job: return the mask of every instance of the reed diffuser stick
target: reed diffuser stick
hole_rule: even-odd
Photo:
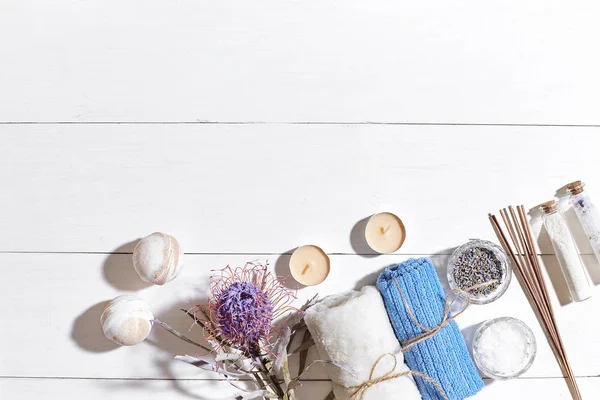
[[[519,251],[523,251],[523,256],[525,256],[525,263],[517,263],[516,266],[520,268],[529,284],[528,289],[532,292],[532,296],[536,299],[534,304],[537,308],[538,317],[542,323],[550,340],[551,345],[562,371],[567,375],[569,386],[571,387],[574,381],[573,374],[568,363],[562,342],[560,339],[553,314],[551,311],[551,304],[547,295],[547,290],[544,296],[543,284],[544,282],[540,274],[536,273],[534,265],[537,261],[537,255],[535,252],[535,248],[530,241],[528,247],[525,243],[522,230],[526,230],[525,224],[527,219],[522,219],[520,225],[512,207],[508,207],[512,218],[512,221],[506,217],[507,213],[506,209],[501,211],[506,221],[513,225],[518,233],[513,235],[519,237],[520,241],[512,237],[515,246]],[[574,385],[573,392],[578,392],[578,388]],[[573,398],[578,398],[576,393]]]
[[[577,400],[582,399],[574,374],[568,360],[562,339],[559,332],[549,295],[542,273],[533,236],[524,209],[524,205],[517,206],[517,211],[511,206],[499,211],[508,233],[508,238],[495,215],[489,214],[490,221],[499,240],[509,256],[526,295],[541,325],[545,332],[556,359],[565,377],[573,398]]]
[[[568,361],[567,356],[562,339],[558,330],[554,314],[552,305],[549,299],[548,290],[544,279],[543,278],[531,230],[530,226],[527,222],[524,205],[517,206],[522,224],[525,229],[526,236],[530,244],[534,270],[542,289],[545,299],[547,299],[547,306],[551,316],[554,328],[556,331],[557,343],[562,350],[562,352],[564,359],[564,364],[569,373],[573,378],[574,386],[574,390],[581,396],[579,393],[579,389],[577,385],[569,362]]]

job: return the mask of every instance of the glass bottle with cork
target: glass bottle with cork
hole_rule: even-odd
[[[571,295],[571,298],[575,301],[582,301],[592,296],[592,289],[585,269],[580,258],[574,241],[569,231],[566,223],[558,210],[558,204],[554,199],[540,205],[543,215],[543,219],[544,225],[551,241],[557,258]]]
[[[567,190],[570,195],[570,202],[588,238],[596,258],[600,261],[600,216],[595,206],[591,201],[587,192],[584,191],[584,183],[581,181],[576,181],[567,185]]]

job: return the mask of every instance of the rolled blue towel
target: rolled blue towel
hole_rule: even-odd
[[[445,297],[432,262],[426,258],[410,259],[402,263],[388,267],[380,275],[377,281],[377,286],[383,298],[386,309],[397,338],[401,343],[424,333],[411,318],[396,285],[393,278],[395,277],[409,306],[417,321],[426,328],[432,328],[439,325],[443,318],[445,302]],[[461,400],[477,393],[483,388],[483,382],[471,358],[460,330],[454,321],[451,321],[433,336],[416,344],[404,353],[405,361],[409,368],[425,374],[439,383],[450,400]],[[423,400],[443,400],[442,396],[434,386],[421,378],[414,376]]]

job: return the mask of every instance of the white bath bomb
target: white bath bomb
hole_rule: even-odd
[[[108,339],[120,345],[129,346],[137,344],[141,342],[147,337],[151,330],[152,326],[153,314],[146,302],[133,295],[123,295],[115,298],[108,303],[101,316],[100,320],[104,334]]]
[[[143,281],[161,285],[175,278],[181,271],[183,267],[183,253],[176,239],[172,236],[160,232],[156,232],[140,240],[134,249],[133,258],[133,262],[135,270]]]

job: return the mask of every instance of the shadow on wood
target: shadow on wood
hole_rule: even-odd
[[[444,292],[448,291],[449,287],[447,279],[447,266],[450,255],[457,247],[452,247],[433,254],[429,257],[434,265],[440,283]],[[398,254],[398,261],[393,263],[388,263],[382,266],[382,268],[365,276],[358,280],[354,287],[355,290],[359,290],[366,285],[376,285],[377,277],[383,272],[385,268],[395,265],[414,257]]]
[[[110,254],[107,257],[103,264],[103,271],[106,281],[116,288],[125,291],[137,291],[151,286],[153,284],[142,281],[133,267],[132,254],[135,246],[138,240],[136,240],[125,244],[116,249]]]
[[[435,267],[437,275],[441,285],[443,291],[446,293],[450,290],[448,279],[448,262],[452,254],[459,246],[453,247],[442,250],[435,253],[430,257]]]
[[[190,355],[214,362],[214,354],[206,354],[206,351],[178,338],[157,324],[155,324],[149,337],[145,340],[146,344],[155,346],[158,350],[152,360],[162,372],[161,376],[172,381],[173,389],[191,399],[202,400],[214,400],[201,395],[204,386],[216,384],[208,380],[202,380],[197,382],[197,389],[192,390],[187,386],[180,383],[174,371],[174,364],[183,362],[174,359],[178,355]],[[194,341],[200,344],[205,344],[202,329],[199,325],[195,324],[193,319],[180,309],[188,309],[194,305],[206,304],[208,300],[204,297],[193,301],[174,304],[163,312],[154,317],[167,324],[173,329]],[[214,374],[214,379],[222,379],[222,375]],[[191,369],[197,368],[191,365],[186,365]]]
[[[94,352],[104,352],[114,350],[120,346],[111,341],[104,336],[100,323],[100,317],[108,301],[103,301],[89,308],[76,318],[73,324],[71,336],[72,340],[76,342],[78,346],[87,351]]]
[[[371,215],[357,222],[353,227],[350,234],[350,243],[354,251],[359,255],[363,257],[370,258],[376,257],[380,255],[380,254],[371,249],[366,240],[365,233],[365,229],[368,222],[371,217]]]
[[[207,299],[202,299],[186,303],[175,304],[167,310],[155,316],[155,319],[159,320],[169,325],[170,327],[196,342],[201,344],[205,344],[202,329],[199,325],[195,324],[192,318],[180,309],[188,309],[195,305],[207,304]],[[190,355],[203,354],[207,352],[199,348],[178,338],[157,324],[155,324],[149,337],[145,341],[164,351],[164,353],[172,356],[189,354]]]
[[[477,330],[482,324],[487,321],[482,321],[482,322],[469,326],[461,330],[461,332],[464,338],[466,346],[469,352],[471,358],[474,360],[473,351],[473,342],[475,334]],[[479,375],[484,379],[484,385],[486,386],[490,385],[496,381],[494,379],[488,378],[484,375],[478,369]]]
[[[473,341],[476,330],[486,321],[482,321],[482,322],[469,326],[461,330],[461,332],[463,336],[468,350],[471,357],[472,359],[473,357]]]
[[[363,287],[367,285],[376,285],[376,282],[378,277],[383,271],[388,266],[384,266],[379,270],[369,274],[359,279],[354,287],[354,290],[359,290]]]
[[[291,257],[292,253],[297,249],[295,248],[287,251],[280,255],[275,262],[275,274],[280,283],[285,287],[289,289],[295,290],[299,290],[307,286],[296,281],[291,275],[289,268],[289,264]]]

